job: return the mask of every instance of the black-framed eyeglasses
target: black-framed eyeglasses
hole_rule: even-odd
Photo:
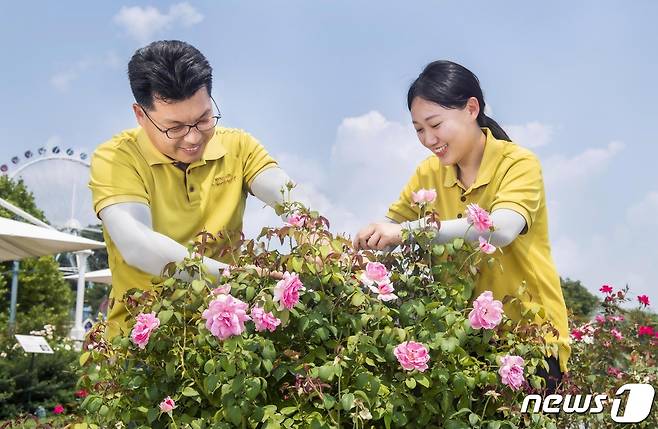
[[[141,105],[139,105],[146,116],[157,129],[171,139],[179,139],[185,137],[190,132],[192,128],[196,128],[200,132],[205,132],[209,131],[215,127],[221,117],[221,113],[214,98],[210,97],[217,111],[217,115],[202,119],[194,124],[190,125],[185,124],[163,129],[154,122],[152,118],[148,115],[147,110]]]

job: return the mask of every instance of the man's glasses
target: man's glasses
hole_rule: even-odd
[[[204,132],[209,131],[215,127],[221,117],[221,113],[214,99],[210,97],[217,110],[217,115],[202,119],[194,124],[190,125],[180,125],[164,129],[157,125],[149,115],[144,107],[140,105],[140,107],[146,116],[157,129],[171,139],[179,139],[185,137],[190,132],[192,128],[196,128],[200,132]]]

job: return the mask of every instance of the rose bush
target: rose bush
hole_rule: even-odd
[[[130,314],[128,322],[133,332],[107,341],[103,336],[104,324],[97,325],[90,333],[80,360],[85,372],[79,386],[90,392],[83,402],[86,422],[92,427],[114,427],[115,423],[141,427],[229,428],[233,427],[296,428],[373,427],[480,428],[557,427],[550,419],[539,414],[520,414],[520,404],[526,391],[541,388],[542,379],[535,372],[544,365],[543,355],[555,350],[543,338],[554,330],[549,324],[535,325],[535,310],[526,310],[521,320],[511,321],[503,312],[501,303],[485,292],[472,304],[471,297],[479,264],[495,264],[495,255],[458,239],[446,244],[433,244],[434,230],[427,228],[413,233],[405,232],[405,243],[397,253],[354,252],[349,239],[329,233],[328,220],[294,202],[283,207],[289,221],[279,228],[264,228],[259,239],[236,242],[224,254],[237,255],[232,268],[215,279],[207,274],[198,257],[206,251],[211,235],[202,233],[186,261],[167,267],[166,278],[150,291],[129,290],[125,299]],[[484,212],[472,206],[474,225],[484,232],[490,227]],[[417,201],[422,208],[434,195],[426,189]],[[436,213],[427,212],[428,224],[437,219]],[[282,280],[266,274],[270,272],[284,273]],[[185,273],[191,281],[180,280],[175,273]],[[504,302],[513,306],[517,298],[505,297]]]

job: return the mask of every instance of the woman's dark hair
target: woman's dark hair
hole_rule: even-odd
[[[206,58],[198,49],[187,43],[175,40],[155,41],[135,52],[128,64],[128,75],[131,88],[136,102],[145,108],[151,110],[155,99],[166,101],[180,101],[188,99],[196,93],[200,88],[205,86],[210,96],[212,87],[212,68]]]
[[[428,64],[410,87],[407,96],[408,108],[411,109],[411,105],[414,98],[419,97],[450,109],[456,108],[463,109],[466,105],[469,98],[474,97],[479,101],[480,110],[477,119],[478,126],[489,128],[495,138],[510,141],[509,137],[499,124],[484,113],[485,103],[482,90],[477,77],[468,69],[452,61],[439,60]]]

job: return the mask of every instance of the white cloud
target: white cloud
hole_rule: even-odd
[[[558,155],[550,157],[544,162],[544,175],[546,183],[552,186],[560,186],[565,185],[570,188],[584,183],[604,171],[615,155],[622,151],[626,147],[623,143],[614,141],[602,148],[591,148],[571,158],[562,155]]]
[[[528,148],[535,148],[547,145],[551,140],[554,127],[535,121],[520,125],[505,125],[503,127],[508,133],[514,142]]]
[[[101,67],[109,67],[115,69],[120,67],[122,63],[121,59],[115,51],[109,51],[102,56],[86,58],[68,65],[65,69],[58,72],[51,76],[50,81],[51,85],[59,92],[66,92],[71,89],[72,84],[83,75],[91,69]]]
[[[629,207],[627,211],[627,222],[637,227],[648,228],[648,231],[656,231],[658,224],[658,216],[655,215],[658,213],[658,191],[652,191],[645,195],[643,199],[637,203]],[[654,238],[653,242],[656,242]],[[658,234],[654,232],[657,236]]]
[[[134,6],[130,7],[124,6],[120,10],[114,17],[114,21],[117,25],[121,26],[128,35],[140,43],[145,43],[152,40],[153,36],[164,31],[177,26],[184,27],[189,27],[198,23],[204,19],[203,15],[187,2],[183,2],[171,6],[166,14],[162,12],[157,8],[152,6]]]

